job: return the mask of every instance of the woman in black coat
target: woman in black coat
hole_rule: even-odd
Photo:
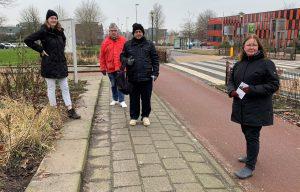
[[[234,173],[239,179],[244,179],[252,176],[259,152],[259,137],[262,126],[268,126],[273,124],[273,116],[272,97],[279,87],[279,80],[274,63],[270,60],[265,58],[265,52],[257,36],[255,35],[249,35],[243,43],[243,50],[240,56],[240,61],[235,64],[231,73],[228,85],[228,95],[233,98],[232,112],[231,119],[232,121],[240,124],[246,140],[247,156],[237,159],[241,162],[245,163],[245,167]],[[244,97],[239,94],[241,90],[245,93]]]
[[[26,37],[24,41],[27,46],[31,48],[40,53],[41,58],[42,56],[41,69],[41,76],[45,78],[47,85],[47,90],[49,102],[51,106],[56,107],[56,98],[55,93],[56,85],[56,81],[58,81],[61,89],[64,102],[68,109],[68,117],[75,119],[79,119],[80,117],[75,111],[72,105],[70,96],[67,75],[68,77],[68,71],[64,50],[66,42],[66,38],[64,34],[63,29],[58,21],[57,13],[52,10],[48,10],[46,15],[46,19],[45,23],[41,26],[40,30]],[[40,39],[41,45],[35,42]]]

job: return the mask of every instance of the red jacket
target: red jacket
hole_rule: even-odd
[[[120,55],[123,49],[123,47],[126,41],[125,37],[121,36],[119,36],[115,41],[110,38],[111,37],[106,37],[101,46],[100,54],[99,59],[100,67],[100,71],[106,71],[107,73],[111,73],[116,71],[120,69],[121,65]]]

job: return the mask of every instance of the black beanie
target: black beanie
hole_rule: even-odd
[[[134,23],[132,26],[133,30],[132,32],[133,36],[136,30],[141,30],[144,35],[145,33],[144,29],[142,25],[137,23]]]
[[[52,16],[56,16],[58,20],[58,16],[56,12],[52,10],[49,9],[47,12],[46,16],[46,20],[48,20],[48,18]]]

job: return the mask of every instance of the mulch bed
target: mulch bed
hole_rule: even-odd
[[[21,192],[25,191],[25,190],[38,168],[46,153],[42,152],[42,153],[37,150],[27,148],[26,151],[23,151],[26,156],[22,156],[22,151],[19,157],[15,159],[20,162],[18,169],[13,167],[8,168],[0,167],[0,192]],[[73,103],[76,103],[80,99],[80,95],[86,91],[85,87],[87,82],[85,81],[80,81],[76,89],[72,80],[69,84]],[[61,133],[60,130],[56,130],[54,134],[51,139],[53,141],[61,137]],[[57,101],[59,105],[63,107],[63,104],[61,94],[59,94]],[[65,116],[64,121],[69,121],[65,113],[62,113],[62,116]]]

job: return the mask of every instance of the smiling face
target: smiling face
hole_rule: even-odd
[[[57,24],[58,20],[56,16],[53,16],[49,17],[47,21],[51,28],[54,28]]]
[[[248,56],[252,56],[256,53],[258,52],[258,42],[255,40],[257,39],[251,38],[245,42],[244,46],[244,50],[247,55]]]

